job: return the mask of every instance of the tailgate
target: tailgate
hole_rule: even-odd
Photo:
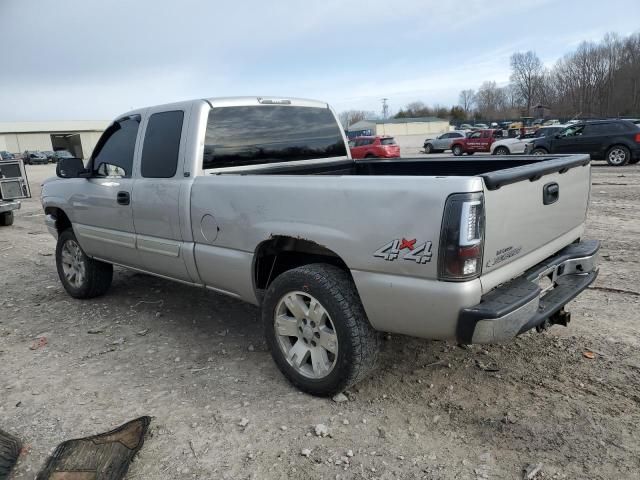
[[[583,226],[586,216],[590,190],[590,161],[587,155],[574,155],[563,157],[548,158],[530,164],[480,175],[484,179],[485,220],[486,224],[484,250],[483,275],[496,271],[518,260],[518,273],[504,268],[504,275],[490,275],[492,285],[482,285],[487,288],[518,275],[574,240],[575,238],[560,239]],[[557,239],[563,240],[565,245],[557,246]]]

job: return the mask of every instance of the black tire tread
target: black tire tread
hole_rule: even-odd
[[[56,261],[59,277],[65,289],[72,297],[80,299],[89,299],[104,295],[109,289],[111,285],[113,276],[113,265],[86,257],[86,263],[87,285],[79,291],[71,290],[65,280],[60,263],[59,258],[63,243],[69,235],[77,242],[71,227],[60,234],[56,250]]]
[[[344,317],[345,323],[350,335],[348,339],[352,349],[352,357],[349,367],[336,385],[326,389],[311,388],[298,380],[295,376],[289,375],[287,362],[274,356],[276,363],[281,371],[291,383],[301,390],[314,395],[323,396],[330,396],[343,391],[361,381],[376,367],[381,340],[379,332],[375,331],[370,325],[353,281],[347,272],[337,267],[326,264],[309,264],[288,271],[282,274],[274,280],[271,287],[277,287],[277,283],[297,277],[303,281],[311,278],[335,300]],[[263,320],[266,328],[273,328],[271,314],[263,309]],[[265,304],[269,295],[274,295],[275,288],[270,288],[265,295]]]
[[[0,479],[8,478],[11,471],[15,464],[20,453],[21,445],[20,441],[15,437],[1,430],[0,431]]]

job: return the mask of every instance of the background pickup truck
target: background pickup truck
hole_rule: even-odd
[[[504,342],[532,328],[569,321],[563,306],[595,280],[598,241],[581,241],[590,191],[589,157],[489,157],[477,160],[351,159],[342,129],[328,104],[309,100],[246,97],[198,100],[139,109],[119,117],[103,134],[86,166],[79,159],[62,159],[57,167],[58,177],[45,181],[41,194],[47,227],[57,239],[56,260],[60,280],[71,297],[91,298],[108,292],[114,264],[229,295],[260,306],[267,342],[277,366],[293,384],[314,395],[331,395],[362,379],[375,364],[381,331],[434,339],[450,339],[466,343]]]
[[[489,152],[493,143],[498,140],[502,139],[503,134],[501,129],[484,129],[482,130],[478,130],[472,133],[467,137],[456,139],[451,145],[452,153],[457,156],[460,156],[464,153],[471,155],[476,152]]]

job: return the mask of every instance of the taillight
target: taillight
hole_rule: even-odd
[[[449,281],[463,281],[478,277],[481,273],[484,237],[484,206],[482,193],[470,193],[466,194],[454,194],[448,197],[445,207],[440,240],[439,255],[439,279]]]
[[[637,133],[635,136],[635,141],[636,143],[640,143],[640,133]]]

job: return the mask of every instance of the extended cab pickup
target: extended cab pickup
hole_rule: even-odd
[[[496,129],[485,129],[481,130],[478,130],[463,138],[456,139],[451,145],[452,153],[456,156],[460,156],[464,153],[471,155],[476,152],[489,152],[493,143],[498,140],[501,140],[503,135],[502,130]]]
[[[121,116],[104,132],[86,166],[79,159],[62,159],[56,168],[58,176],[43,183],[42,200],[48,229],[57,238],[56,263],[61,282],[71,297],[91,298],[108,292],[114,264],[222,293],[260,306],[267,342],[277,366],[294,385],[315,395],[331,395],[361,379],[375,364],[381,331],[432,339],[450,339],[465,343],[505,342],[530,329],[569,321],[563,306],[595,280],[598,241],[582,241],[590,188],[590,165],[588,156],[489,158],[475,160],[374,159],[352,160],[341,128],[328,104],[310,100],[247,97],[199,100],[140,109]]]

